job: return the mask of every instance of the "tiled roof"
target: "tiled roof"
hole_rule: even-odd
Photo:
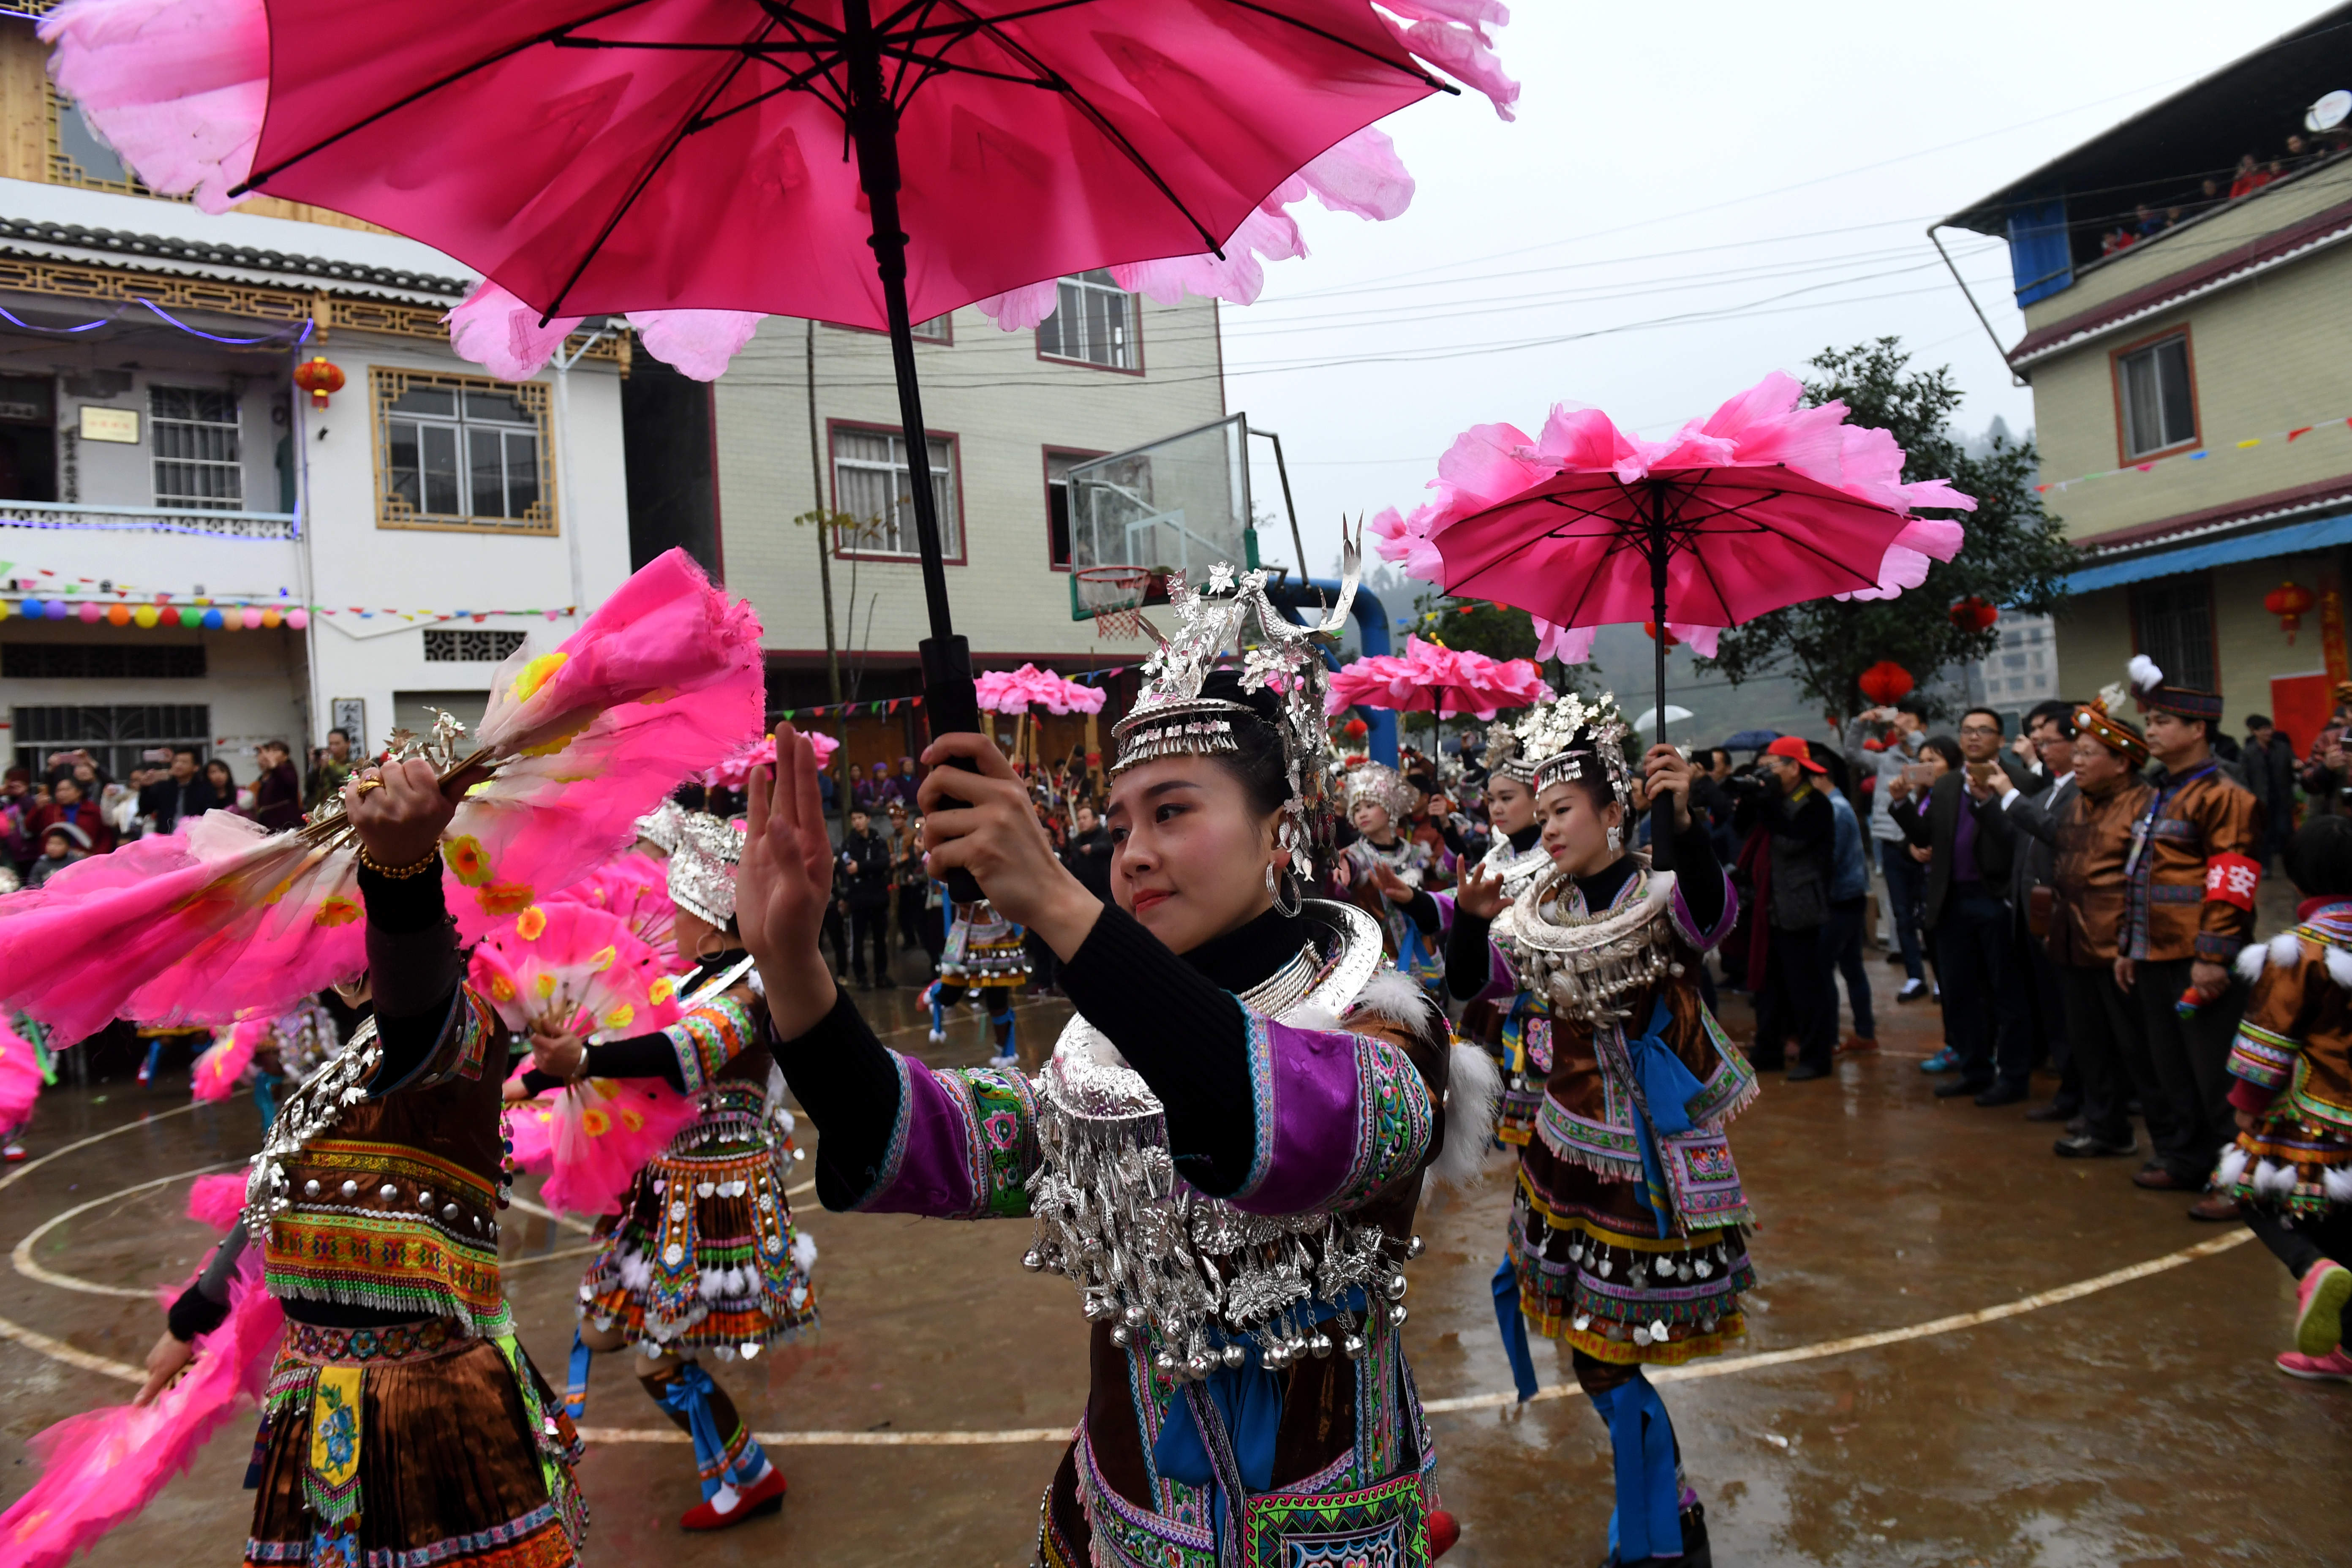
[[[305,276],[350,286],[384,288],[460,300],[472,286],[465,279],[345,261],[180,238],[0,216],[0,247],[11,241],[39,247],[65,247],[115,255],[130,259],[157,260],[281,275]]]

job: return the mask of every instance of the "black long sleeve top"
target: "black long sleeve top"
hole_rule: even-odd
[[[1269,910],[1247,924],[1178,956],[1117,905],[1108,905],[1059,973],[1060,984],[1080,1012],[1112,1041],[1164,1105],[1171,1155],[1187,1182],[1215,1196],[1235,1192],[1247,1176],[1255,1145],[1244,1012],[1235,994],[1268,978],[1319,933],[1320,921]],[[831,1209],[849,1208],[874,1185],[885,1158],[898,1111],[898,1082],[890,1058],[845,990],[827,1016],[805,1035],[772,1047],[788,1082],[820,1131],[816,1176],[819,1200]]]

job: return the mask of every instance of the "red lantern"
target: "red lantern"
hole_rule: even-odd
[[[2317,602],[2315,595],[2310,590],[2290,580],[2265,595],[2263,603],[2266,612],[2278,616],[2290,646],[2294,644],[2301,616],[2314,608]]]
[[[322,356],[315,356],[295,367],[292,379],[298,387],[310,394],[314,408],[324,409],[328,407],[331,395],[342,389],[346,379],[343,371]]]
[[[1857,683],[1862,692],[1875,706],[1890,706],[1915,689],[1915,682],[1908,671],[1899,665],[1888,660],[1880,660],[1864,670],[1858,679]]]
[[[1988,629],[1997,621],[1999,612],[1993,605],[1980,597],[1970,595],[1952,605],[1948,613],[1950,620],[1964,632],[1973,634]]]
[[[1349,741],[1361,741],[1368,735],[1369,728],[1365,721],[1359,717],[1350,717],[1342,727],[1342,733]]]
[[[1658,636],[1658,630],[1655,622],[1644,621],[1643,627],[1646,635],[1654,641]],[[1669,630],[1665,635],[1665,646],[1670,648],[1680,646],[1682,640]]]

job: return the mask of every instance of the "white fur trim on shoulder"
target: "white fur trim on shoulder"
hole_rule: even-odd
[[[1349,1012],[1367,1010],[1410,1027],[1428,1023],[1434,1009],[1425,991],[1419,984],[1391,965],[1375,971],[1351,1003]]]
[[[1432,1181],[1458,1190],[1468,1191],[1478,1181],[1495,1131],[1503,1084],[1493,1058],[1479,1045],[1456,1042],[1451,1049],[1443,1148],[1427,1169]]]
[[[2352,953],[2330,944],[2325,949],[2325,963],[2329,976],[2338,986],[2352,990]]]
[[[2240,978],[2249,983],[2258,980],[2268,962],[2268,952],[2265,944],[2251,942],[2241,950],[2234,963],[2236,973]]]

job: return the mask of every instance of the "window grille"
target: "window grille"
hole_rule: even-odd
[[[429,628],[425,631],[425,658],[427,662],[497,663],[504,660],[523,644],[526,635],[520,631]]]
[[[2131,590],[2137,651],[2147,655],[2164,673],[2168,683],[2207,692],[2218,690],[2210,576],[2200,572],[2137,584]]]
[[[125,782],[133,769],[143,765],[142,752],[177,744],[193,744],[202,760],[212,749],[209,708],[204,705],[16,707],[12,711],[15,764],[26,767],[37,778],[46,772],[50,752],[87,749],[100,768],[116,782]]]
[[[378,368],[373,370],[378,427],[379,527],[448,529],[545,533],[557,531],[549,467],[548,397],[546,385]]]
[[[2119,357],[2116,364],[2126,457],[2134,459],[2193,442],[2197,437],[2187,337],[2179,334]]]
[[[837,530],[836,549],[848,552],[914,556],[918,553],[907,446],[901,435],[837,427],[833,436],[835,509],[853,521]],[[944,558],[960,558],[963,552],[955,492],[954,442],[934,436],[929,439],[929,460]]]
[[[232,511],[244,510],[237,402],[233,394],[217,390],[155,385],[149,388],[156,505]]]
[[[1056,310],[1037,328],[1039,354],[1130,372],[1141,368],[1135,327],[1135,300],[1112,282],[1108,269],[1097,268],[1059,280]]]

